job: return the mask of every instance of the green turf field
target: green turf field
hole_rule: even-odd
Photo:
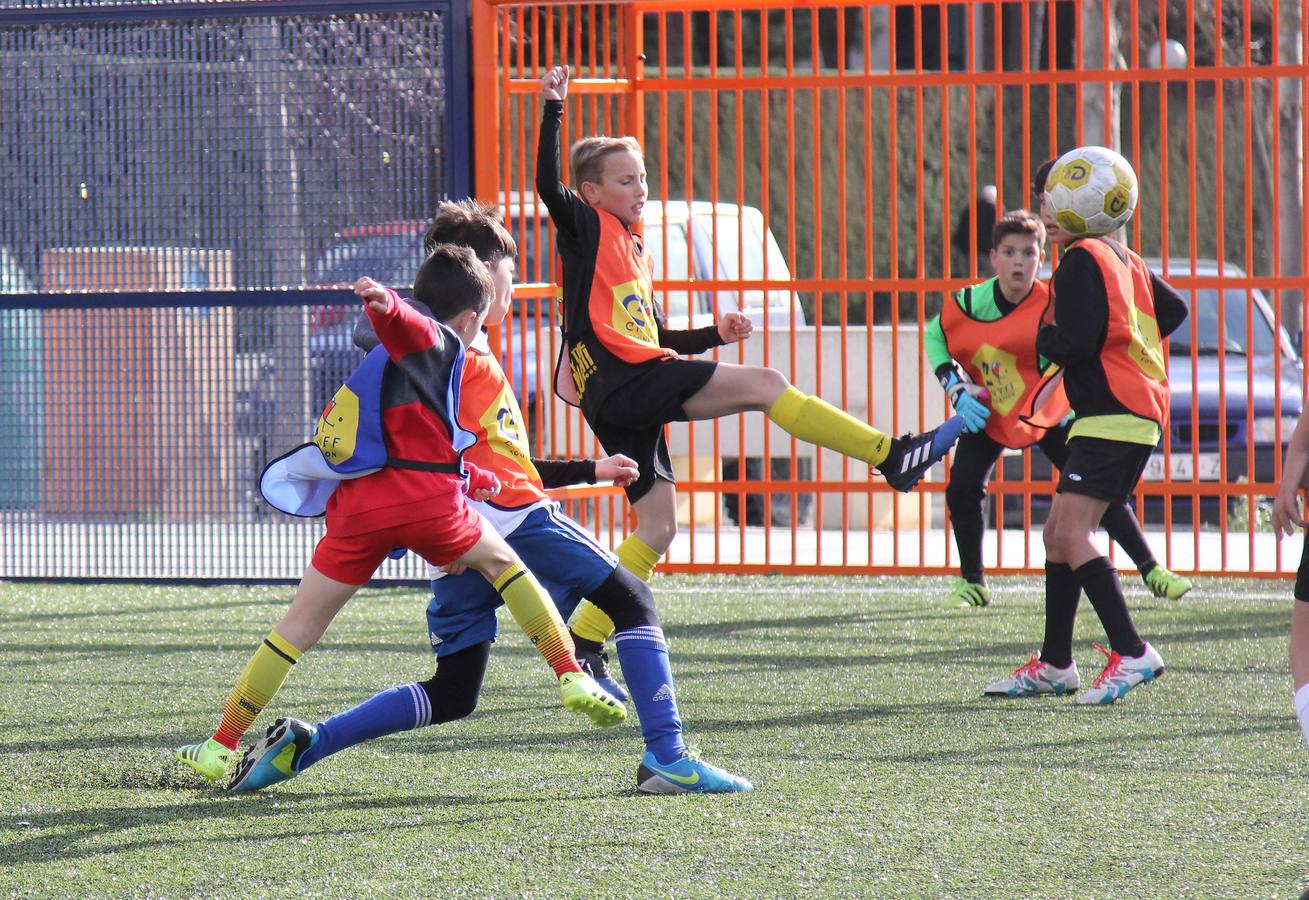
[[[709,759],[755,780],[754,793],[724,797],[645,797],[633,792],[640,737],[635,723],[599,732],[560,708],[548,671],[512,624],[493,655],[482,704],[472,718],[348,750],[263,795],[232,798],[206,786],[171,762],[171,746],[210,734],[230,683],[287,601],[285,588],[0,585],[0,680],[5,726],[0,745],[0,893],[21,895],[304,896],[420,895],[655,896],[1295,897],[1309,873],[1309,758],[1292,715],[1285,652],[1291,586],[1284,582],[1206,582],[1180,604],[1150,599],[1135,580],[1128,593],[1140,628],[1166,658],[1168,674],[1111,708],[1081,708],[1069,700],[984,701],[980,685],[1021,663],[1040,641],[1039,581],[996,578],[996,607],[963,613],[938,610],[947,579],[669,577],[656,583],[688,733]],[[281,712],[318,719],[387,686],[431,675],[422,595],[411,590],[368,590],[352,602],[322,643],[300,663],[257,729]],[[1076,647],[1084,682],[1098,673],[1098,623],[1084,602]]]

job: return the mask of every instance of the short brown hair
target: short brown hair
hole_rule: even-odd
[[[997,220],[992,229],[992,246],[997,248],[1003,237],[1012,235],[1036,237],[1039,246],[1043,247],[1046,240],[1046,229],[1039,217],[1024,208],[1008,212]]]
[[[494,206],[472,198],[456,201],[443,201],[437,205],[435,215],[424,236],[424,249],[428,252],[437,245],[442,243],[468,247],[484,262],[493,266],[504,258],[517,259],[517,244],[505,227],[500,211]]]
[[[1032,192],[1034,203],[1039,206],[1042,196],[1045,192],[1047,179],[1058,158],[1054,157],[1043,162],[1038,168],[1033,176]]]
[[[468,309],[476,310],[480,314],[485,313],[494,295],[494,286],[486,266],[470,248],[446,243],[434,245],[420,267],[414,282],[413,298],[426,305],[438,321],[446,322]]]
[[[576,141],[570,149],[570,162],[573,183],[579,185],[583,182],[601,183],[604,173],[605,159],[610,155],[627,149],[641,156],[642,152],[639,142],[633,137],[590,136]]]

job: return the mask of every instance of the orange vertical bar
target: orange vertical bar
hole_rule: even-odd
[[[864,388],[868,399],[867,414],[870,422],[876,422],[873,379],[874,361],[873,345],[876,272],[875,241],[875,226],[878,219],[873,213],[874,181],[873,163],[874,135],[872,118],[874,89],[868,83],[863,87],[864,105],[864,144],[866,180],[864,192],[865,248],[866,271],[865,334],[865,357],[867,361]],[[870,565],[874,559],[875,494],[871,478],[864,493],[867,510],[868,525],[866,539],[866,552]],[[862,10],[863,22],[863,60],[865,77],[871,73],[871,10],[866,7]]]
[[[770,167],[770,112],[771,92],[765,85],[760,92],[760,133],[759,137],[760,199],[764,235],[770,234],[771,224],[769,179]],[[759,22],[760,72],[766,84],[770,71],[769,44],[769,10],[759,10]],[[766,517],[764,532],[764,555],[766,563],[772,563],[772,526],[771,517]],[[766,316],[764,330],[765,342],[762,362],[765,367],[771,367],[771,337]],[[771,457],[771,429],[765,426],[763,443],[765,456]],[[769,260],[766,251],[764,257],[765,280],[769,277]],[[794,303],[790,305],[791,331],[795,328]],[[791,452],[793,471],[796,471],[795,453]]]
[[[489,0],[473,0],[471,11],[472,37],[471,67],[473,78],[473,112],[475,121],[500,123],[500,93],[496,70],[497,50],[497,15]],[[473,182],[475,194],[481,199],[494,198],[500,193],[497,172],[500,155],[502,129],[498,127],[474,143],[473,161],[474,165]]]

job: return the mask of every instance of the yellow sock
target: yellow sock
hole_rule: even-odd
[[[582,671],[576,661],[574,644],[549,595],[522,562],[512,565],[493,581],[493,586],[500,595],[515,621],[550,665],[557,675]]]
[[[633,533],[620,543],[614,551],[623,567],[642,580],[648,582],[651,578],[658,562],[662,555],[643,540]]]
[[[661,555],[633,533],[619,544],[615,551],[623,567],[644,581],[650,580]],[[611,619],[590,601],[585,599],[579,605],[573,621],[572,631],[579,637],[603,644],[613,633],[615,626]]]
[[[589,600],[583,599],[579,605],[573,621],[572,630],[578,637],[600,643],[604,643],[614,630],[614,624],[609,617]]]
[[[246,732],[262,710],[279,691],[291,668],[301,656],[302,652],[272,630],[247,663],[226,702],[221,723],[214,736],[214,740],[235,751]]]
[[[768,412],[768,417],[791,435],[801,440],[827,448],[876,466],[886,460],[892,442],[888,436],[842,411],[816,396],[805,394],[792,385],[782,393]]]

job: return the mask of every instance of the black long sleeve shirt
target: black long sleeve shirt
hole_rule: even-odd
[[[1079,420],[1102,415],[1119,415],[1131,413],[1111,393],[1100,357],[1107,334],[1108,298],[1102,274],[1095,259],[1088,251],[1073,245],[1063,256],[1053,278],[1055,325],[1042,325],[1037,334],[1037,351],[1065,369],[1064,386]],[[1151,286],[1154,298],[1155,316],[1161,339],[1172,333],[1186,318],[1188,311],[1185,301],[1171,285],[1151,273]]]
[[[536,190],[556,226],[558,250],[563,261],[564,310],[584,310],[588,308],[600,238],[599,214],[575,192],[562,183],[560,171],[560,129],[564,106],[563,102],[546,100],[539,135],[536,177]],[[716,326],[685,330],[667,328],[662,309],[656,308],[659,344],[680,354],[693,355],[724,344]],[[564,333],[571,339],[589,329],[589,325],[568,321],[565,316]],[[633,375],[640,367],[632,366]]]

